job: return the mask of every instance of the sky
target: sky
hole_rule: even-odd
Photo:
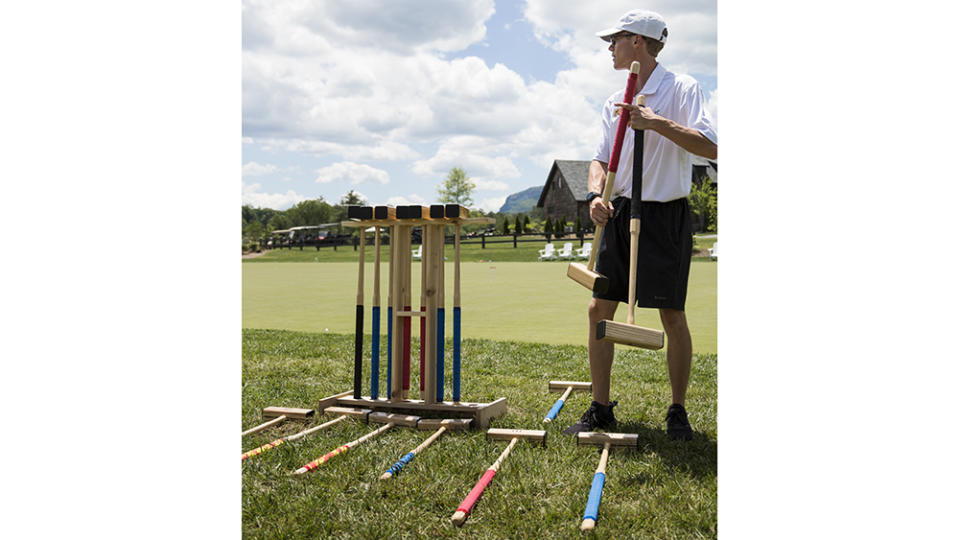
[[[350,189],[362,195],[368,204],[429,204],[437,202],[439,186],[452,167],[462,168],[476,185],[472,207],[496,212],[510,194],[544,183],[554,159],[590,160],[599,136],[599,110],[612,91],[625,87],[626,71],[613,71],[608,45],[594,34],[613,25],[624,12],[638,8],[656,11],[665,17],[671,35],[658,60],[669,70],[694,76],[701,84],[718,126],[716,0],[582,2],[547,0],[366,0],[321,2],[244,0],[242,10],[242,203],[282,211],[301,201],[321,197],[336,204]]]

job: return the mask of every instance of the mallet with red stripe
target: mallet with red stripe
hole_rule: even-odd
[[[579,263],[571,263],[568,268],[567,274],[570,278],[596,293],[604,293],[608,288],[609,282],[607,278],[594,271],[599,244],[603,231],[603,226],[598,225],[595,229],[594,236],[590,258],[586,266]],[[624,109],[620,115],[603,191],[602,202],[607,207],[611,195],[617,171],[626,128],[629,124],[630,113]],[[637,79],[640,67],[639,62],[633,62],[631,66],[624,95],[624,103],[632,103]]]
[[[362,443],[385,432],[398,425],[409,426],[415,426],[421,417],[415,416],[387,413],[375,412],[368,415],[368,421],[371,423],[386,423],[383,426],[355,440],[345,444],[308,463],[295,471],[294,474],[302,474],[313,470],[334,457],[341,454]]]
[[[665,339],[663,331],[638,326],[634,324],[635,313],[639,238],[641,225],[643,152],[644,142],[643,130],[634,130],[634,156],[630,228],[630,255],[627,323],[621,323],[611,320],[602,320],[596,324],[596,339],[643,348],[655,350],[663,348]],[[644,96],[638,96],[637,105],[645,105]]]
[[[488,440],[510,440],[509,445],[494,463],[482,476],[459,506],[450,520],[459,527],[465,522],[478,500],[492,480],[501,465],[518,441],[522,439],[534,442],[540,442],[544,447],[546,440],[546,430],[523,430],[490,428],[487,433]]]

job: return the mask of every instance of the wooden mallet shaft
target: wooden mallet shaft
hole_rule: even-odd
[[[558,414],[563,407],[566,400],[573,390],[584,391],[591,391],[592,387],[591,382],[554,381],[550,381],[549,386],[549,391],[564,391],[563,395],[556,401],[544,419],[544,423],[550,423]]]
[[[346,419],[347,415],[343,415],[317,426],[312,427],[288,437],[280,438],[245,453],[241,454],[241,462],[276,447],[285,442],[291,442],[306,436],[317,431],[322,430]]]
[[[387,423],[381,427],[355,440],[345,444],[308,463],[295,471],[294,474],[303,474],[315,469],[324,463],[336,456],[344,453],[367,440],[387,431],[397,424],[391,423]]]
[[[287,415],[282,415],[259,425],[242,432],[241,436],[245,436],[251,434],[256,433],[277,424],[281,423],[287,419]]]
[[[410,452],[405,455],[398,461],[386,472],[379,478],[382,480],[386,480],[391,478],[410,462],[414,459],[415,455],[425,449],[444,433],[447,429],[446,426],[442,426],[422,443]]]
[[[491,440],[510,440],[509,444],[494,463],[485,472],[477,482],[467,496],[460,504],[450,520],[459,527],[465,522],[478,500],[492,480],[500,466],[520,439],[541,442],[545,445],[546,432],[542,430],[520,430],[491,428],[487,433],[487,438]]]
[[[597,226],[595,230],[591,255],[587,266],[577,263],[571,263],[568,268],[567,274],[570,278],[596,293],[603,294],[608,288],[609,283],[608,278],[597,273],[593,270],[599,245],[603,230],[603,226]],[[616,134],[605,181],[602,200],[604,205],[608,205],[619,164],[621,151],[630,116],[629,111],[623,110],[618,121]],[[632,103],[640,66],[639,62],[632,62],[623,99],[627,103]]]
[[[354,362],[354,382],[353,395],[354,399],[361,399],[362,372],[363,338],[364,298],[364,278],[365,262],[364,258],[365,250],[365,230],[360,227],[358,285],[355,325]]]

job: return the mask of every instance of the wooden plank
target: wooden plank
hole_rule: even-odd
[[[479,411],[475,418],[475,427],[482,429],[488,428],[491,420],[499,417],[505,414],[507,410],[507,405],[506,398],[500,398],[488,404]]]
[[[313,416],[316,410],[312,409],[279,407],[270,406],[263,409],[263,418],[274,418],[285,415],[287,418],[300,419],[307,419]]]

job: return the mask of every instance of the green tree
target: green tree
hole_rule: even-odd
[[[690,208],[693,213],[703,218],[703,226],[706,231],[715,232],[717,227],[717,189],[712,186],[708,178],[704,178],[697,182],[693,182],[689,196]]]
[[[352,205],[366,205],[367,201],[362,196],[351,189],[348,193],[344,194],[339,203],[341,205],[347,206]]]
[[[292,226],[317,225],[330,222],[332,215],[332,207],[321,198],[303,201],[298,203],[285,213],[292,223]]]
[[[510,233],[510,229],[509,220],[508,216],[504,218],[504,219],[502,227],[502,234],[505,235],[509,235]]]
[[[467,176],[465,171],[457,167],[454,167],[440,186],[438,190],[439,196],[439,202],[453,204],[459,204],[467,207],[473,204],[471,193],[477,186]]]
[[[517,234],[524,234],[524,220],[522,215],[517,215],[515,219],[515,225],[514,229]]]
[[[553,231],[553,225],[549,217],[547,216],[545,220],[544,225],[543,232],[546,233],[552,233]]]

